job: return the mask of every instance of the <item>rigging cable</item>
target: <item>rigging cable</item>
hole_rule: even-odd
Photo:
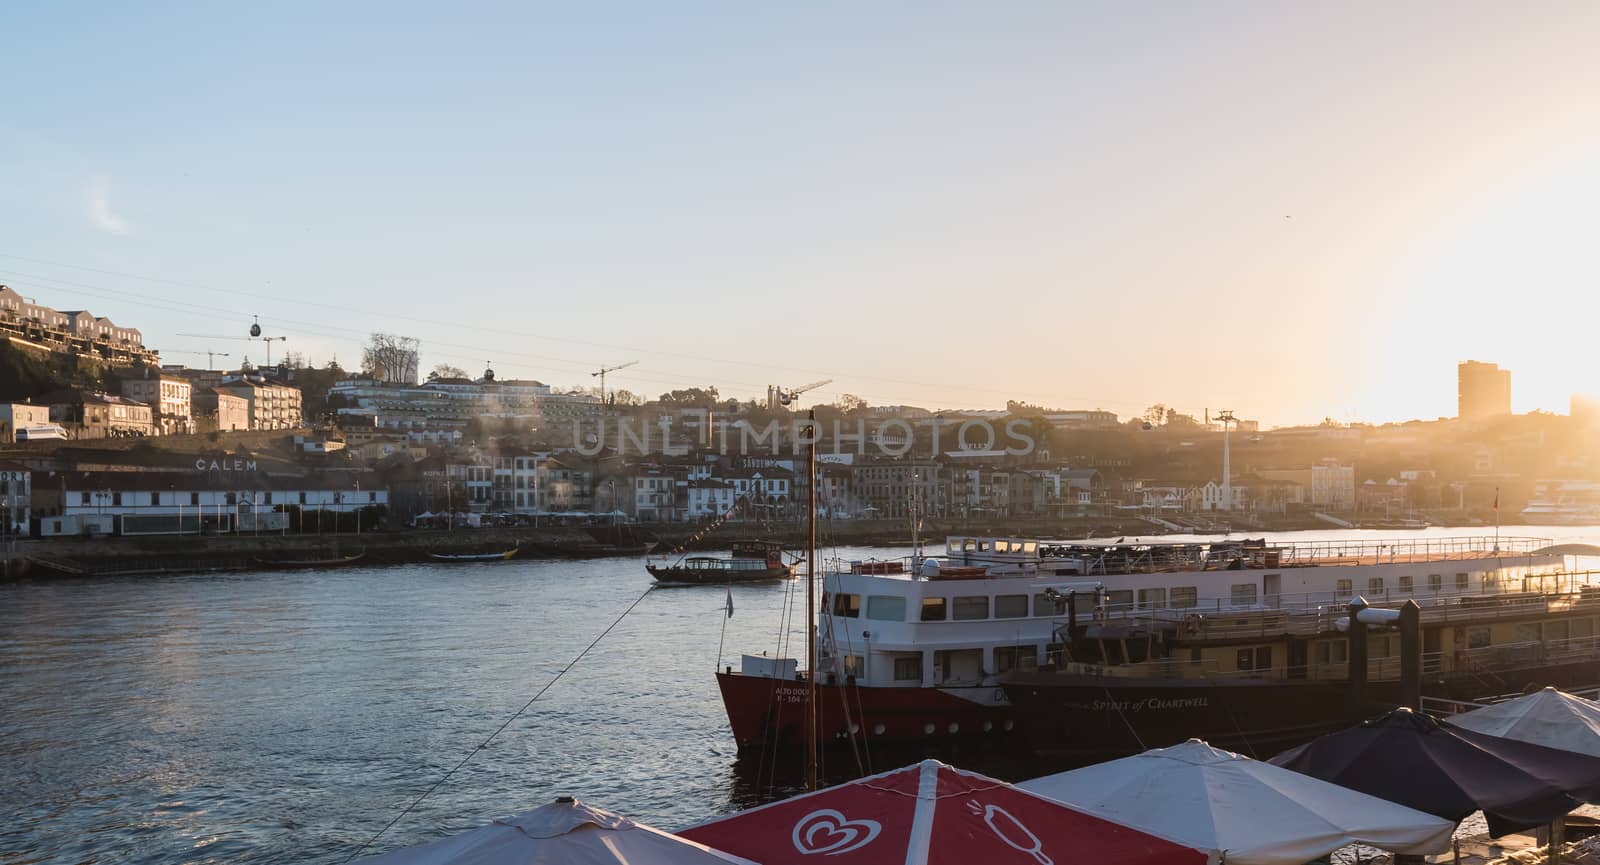
[[[638,606],[656,588],[652,584],[636,599],[587,646],[491,734],[459,762],[351,854],[343,863],[349,863],[355,859],[479,753],[487,748],[489,744],[580,661]]]

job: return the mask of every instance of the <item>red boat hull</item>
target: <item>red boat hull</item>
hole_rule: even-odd
[[[1015,725],[1010,707],[981,704],[934,687],[878,688],[819,683],[817,690],[819,705],[819,742],[825,745],[849,746],[852,737],[870,743],[936,745],[974,740],[999,742],[1010,738]],[[803,747],[808,690],[804,680],[770,678],[721,672],[716,675],[731,727],[740,750]]]

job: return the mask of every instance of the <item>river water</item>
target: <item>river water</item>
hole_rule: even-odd
[[[577,562],[542,561],[0,584],[0,863],[341,863],[506,721],[636,600],[640,603],[598,645],[477,756],[383,835],[368,853],[419,843],[569,794],[663,828],[675,828],[791,792],[737,758],[712,675],[719,657],[736,665],[739,652],[778,652],[784,611],[799,582],[735,587],[729,620],[722,588],[650,588],[638,558]],[[1286,540],[1460,536],[1462,530],[1417,532],[1316,532],[1272,536]],[[1515,532],[1583,542],[1600,541],[1600,528],[1539,527]],[[998,757],[975,755],[966,767],[1008,776],[1027,773]],[[851,548],[827,552],[847,558],[900,555],[898,550]]]

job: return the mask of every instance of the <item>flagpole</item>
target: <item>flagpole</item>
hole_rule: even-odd
[[[818,790],[818,745],[819,709],[817,691],[817,623],[820,613],[816,606],[815,594],[816,570],[816,446],[817,432],[814,409],[808,415],[809,448],[808,457],[808,533],[807,615],[808,621],[807,659],[807,719],[806,723],[807,751],[807,791]]]
[[[725,615],[722,623],[721,634],[719,637],[719,645],[715,669],[720,669],[722,665],[723,649],[727,622],[733,614],[733,600],[731,594],[731,583],[726,588]]]

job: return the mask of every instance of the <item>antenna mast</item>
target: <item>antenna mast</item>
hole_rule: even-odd
[[[1221,500],[1222,509],[1231,512],[1232,503],[1229,428],[1235,420],[1232,410],[1219,410],[1216,416],[1217,420],[1224,424],[1224,440]]]

